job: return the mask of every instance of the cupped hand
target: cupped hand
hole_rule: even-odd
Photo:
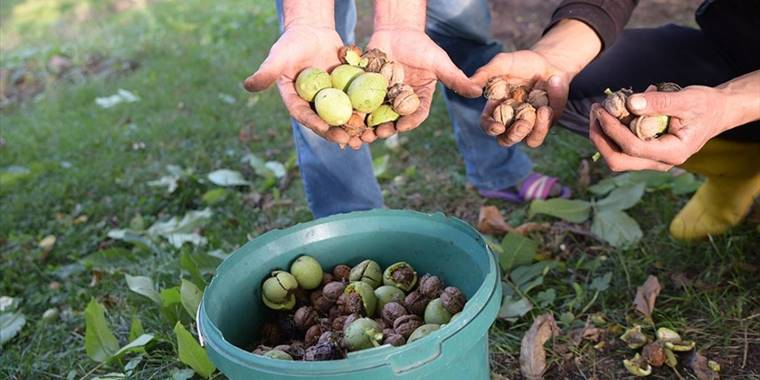
[[[421,30],[403,29],[379,29],[374,32],[368,44],[367,49],[377,48],[386,53],[389,60],[402,64],[405,70],[405,83],[413,87],[420,100],[420,107],[413,113],[399,118],[394,127],[387,125],[377,129],[374,135],[370,134],[366,138],[386,138],[396,133],[408,131],[417,127],[428,117],[436,84],[439,79],[445,86],[463,96],[473,98],[481,95],[481,87],[472,82],[450,59],[445,51],[436,44]]]
[[[549,105],[537,108],[535,124],[525,120],[517,120],[508,127],[492,118],[493,110],[501,101],[489,100],[486,105],[481,116],[481,126],[486,134],[496,137],[501,145],[507,147],[523,141],[529,146],[534,148],[540,146],[543,142],[553,121],[560,116],[566,105],[569,89],[569,84],[573,76],[552,63],[549,58],[538,52],[530,50],[523,50],[509,53],[499,53],[489,63],[477,70],[470,79],[482,88],[491,77],[502,76],[509,84],[520,85],[545,90],[548,96]]]
[[[361,141],[357,138],[349,138],[348,134],[340,127],[331,127],[316,114],[307,101],[299,97],[296,91],[294,82],[299,73],[304,69],[310,67],[317,67],[329,72],[334,67],[340,64],[338,57],[338,51],[343,45],[341,38],[333,28],[304,25],[290,25],[271,48],[267,57],[255,73],[250,76],[245,80],[244,85],[247,90],[253,92],[263,91],[276,82],[283,101],[289,113],[295,120],[324,138],[339,144],[348,144],[353,147],[361,146]]]
[[[666,115],[670,117],[667,133],[655,139],[644,141],[635,136],[628,128],[608,113],[598,103],[592,106],[590,117],[590,138],[612,171],[643,170],[653,170],[666,171],[675,166],[683,164],[686,160],[701,149],[712,138],[732,127],[728,97],[718,89],[704,86],[689,86],[678,92],[663,92],[649,91],[629,97],[627,106],[635,115]]]

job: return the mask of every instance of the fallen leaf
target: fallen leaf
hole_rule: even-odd
[[[569,332],[569,335],[574,345],[579,345],[583,340],[587,340],[595,343],[599,341],[601,337],[606,331],[606,329],[594,327],[588,322],[584,327],[575,329]]]
[[[26,318],[24,314],[20,312],[14,313],[6,313],[0,314],[0,347],[7,342],[17,335],[19,331],[23,328],[26,323]]]
[[[504,219],[498,208],[494,206],[482,206],[479,213],[477,229],[482,233],[492,235],[502,235],[512,230],[512,228]]]
[[[514,228],[511,232],[518,234],[523,235],[534,232],[544,232],[549,230],[553,226],[549,223],[544,223],[528,222]]]
[[[689,366],[694,372],[695,376],[700,380],[716,380],[720,378],[719,374],[711,369],[708,365],[708,360],[702,355],[699,352],[695,351],[690,357],[688,361]]]
[[[539,316],[535,319],[531,327],[522,339],[520,351],[520,366],[521,372],[526,379],[531,380],[537,380],[542,379],[546,366],[546,355],[544,345],[549,338],[559,335],[559,329],[552,314],[548,313]]]
[[[46,253],[50,252],[55,244],[57,239],[54,235],[49,235],[45,237],[38,243],[39,247]]]
[[[123,89],[118,89],[116,94],[106,97],[99,97],[95,99],[96,104],[102,108],[110,108],[118,104],[123,103],[131,103],[136,102],[141,99],[131,92]]]
[[[207,178],[213,183],[220,186],[240,186],[249,185],[250,183],[244,179],[241,173],[239,172],[227,169],[219,169],[208,174]]]
[[[634,301],[635,308],[646,317],[650,318],[655,306],[656,299],[661,290],[661,286],[656,276],[650,275],[642,286],[638,287]]]

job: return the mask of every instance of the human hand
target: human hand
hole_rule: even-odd
[[[666,115],[670,117],[667,133],[655,139],[645,141],[640,139],[597,103],[592,106],[590,117],[590,138],[607,163],[609,168],[614,171],[641,170],[653,170],[666,171],[674,166],[683,164],[687,159],[697,152],[713,137],[737,125],[734,121],[728,95],[722,89],[700,86],[689,86],[678,92],[658,92],[649,90],[645,93],[633,95],[628,98],[627,106],[635,115]]]
[[[481,116],[481,126],[486,134],[497,137],[499,144],[506,147],[511,146],[524,140],[527,145],[535,148],[542,144],[552,123],[564,110],[567,100],[572,74],[552,64],[549,58],[540,52],[529,50],[524,50],[508,53],[499,53],[489,63],[477,70],[471,79],[482,88],[490,78],[498,76],[504,78],[508,83],[533,88],[541,89],[547,92],[549,105],[537,108],[535,122],[521,119],[517,120],[508,127],[494,119],[492,115],[495,108],[503,100],[488,100]]]
[[[317,134],[330,141],[340,144],[347,144],[356,149],[362,144],[358,137],[349,138],[348,134],[340,127],[331,127],[316,114],[307,101],[299,97],[296,91],[294,82],[299,73],[304,69],[310,67],[317,67],[329,72],[334,67],[340,64],[338,57],[338,51],[343,45],[341,38],[332,27],[306,25],[300,24],[290,24],[270,50],[268,56],[255,73],[248,77],[244,83],[246,90],[254,92],[263,91],[276,82],[283,101],[290,115],[297,121]]]
[[[481,95],[481,87],[473,83],[450,59],[446,53],[421,30],[402,27],[383,27],[375,30],[369,41],[368,49],[374,48],[379,49],[386,53],[389,60],[399,63],[405,68],[404,83],[413,87],[420,100],[420,107],[413,113],[399,118],[395,124],[395,128],[389,124],[377,128],[374,135],[363,136],[363,139],[386,138],[398,132],[405,132],[413,129],[420,125],[429,115],[433,95],[437,81],[440,80],[445,86],[466,97],[477,97]]]

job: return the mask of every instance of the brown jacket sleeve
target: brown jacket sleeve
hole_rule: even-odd
[[[604,49],[612,45],[621,31],[627,23],[634,9],[638,5],[639,0],[564,0],[552,15],[551,23],[545,30],[545,32],[563,19],[575,19],[583,22],[590,26],[597,34],[601,40]]]

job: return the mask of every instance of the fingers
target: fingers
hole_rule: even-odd
[[[665,134],[656,139],[646,141],[642,140],[633,134],[628,127],[622,124],[616,119],[605,111],[600,107],[595,109],[597,119],[604,134],[627,155],[674,165],[678,165],[684,162],[680,158],[688,155],[683,152],[685,145],[683,141],[674,135],[669,134]]]
[[[247,78],[244,82],[245,89],[251,92],[258,92],[270,87],[282,74],[285,66],[285,62],[280,54],[270,54],[261,65],[257,71]]]
[[[599,152],[604,158],[610,170],[618,172],[622,171],[637,170],[651,170],[666,171],[671,169],[672,165],[653,160],[630,156],[622,152],[612,139],[605,134],[597,110],[602,107],[597,104],[593,104],[590,116],[590,127],[589,138],[596,147]]]
[[[540,107],[537,111],[536,121],[531,132],[525,139],[525,144],[532,148],[536,148],[542,144],[547,135],[553,119],[553,110],[549,107]]]
[[[688,89],[678,92],[662,92],[650,91],[630,96],[627,101],[627,106],[633,114],[642,115],[666,115],[680,117],[686,114],[697,104],[705,104],[702,102],[696,101],[692,98],[697,94],[690,93]]]
[[[429,115],[433,94],[435,90],[435,81],[431,81],[429,84],[415,88],[415,90],[420,100],[420,107],[412,114],[400,117],[396,122],[396,130],[400,132],[407,132],[419,126]]]
[[[378,137],[376,138],[385,139],[393,135],[397,132],[395,127],[393,123],[383,123],[376,128],[374,133]]]
[[[351,149],[356,150],[360,149],[363,143],[361,139],[359,137],[353,136],[355,137],[350,137],[350,138],[347,145],[351,148]]]
[[[509,147],[522,141],[532,132],[533,128],[533,124],[526,120],[518,119],[508,128],[507,132],[498,136],[499,144],[506,147]]]
[[[569,82],[558,75],[551,75],[546,83],[546,88],[549,104],[553,111],[553,118],[558,118],[564,110],[566,104],[569,91]]]
[[[368,129],[364,131],[360,137],[361,141],[365,143],[370,144],[375,141],[378,137],[374,129]]]
[[[500,101],[492,100],[488,100],[481,115],[480,120],[480,124],[483,131],[490,136],[497,136],[503,134],[506,130],[505,125],[495,120],[492,116],[495,107],[499,105]]]
[[[491,77],[502,75],[510,71],[511,65],[511,55],[503,53],[499,53],[488,63],[480,68],[471,76],[470,80],[482,89]]]
[[[441,56],[440,59],[435,60],[433,70],[437,78],[448,88],[462,96],[470,98],[476,98],[482,95],[482,86],[470,80],[449,58],[445,51],[439,48]]]

